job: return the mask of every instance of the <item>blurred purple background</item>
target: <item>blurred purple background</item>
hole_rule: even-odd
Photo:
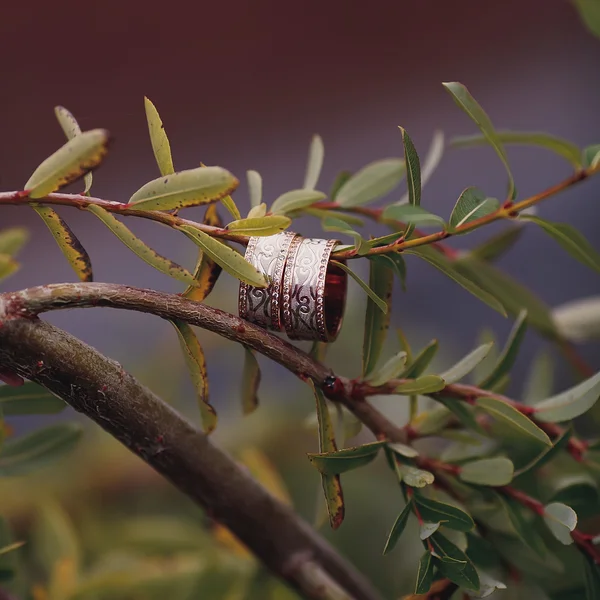
[[[301,184],[311,134],[322,134],[327,152],[320,186],[327,189],[339,169],[354,170],[375,159],[403,155],[398,125],[406,127],[423,156],[435,129],[442,128],[448,137],[477,131],[439,84],[453,79],[466,84],[500,129],[545,130],[585,146],[600,141],[600,42],[586,32],[569,2],[561,0],[529,0],[434,2],[312,0],[286,4],[274,0],[182,3],[117,2],[85,3],[64,0],[58,3],[38,2],[4,3],[0,25],[0,54],[3,58],[0,100],[0,186],[2,190],[20,189],[38,163],[65,141],[52,113],[56,103],[71,109],[84,129],[106,126],[116,138],[109,158],[95,176],[94,196],[125,201],[142,184],[158,175],[148,140],[142,97],[148,95],[159,109],[171,141],[176,168],[191,168],[201,162],[226,166],[244,182],[235,197],[241,208],[248,207],[244,171],[255,168],[264,176],[266,201]],[[398,297],[394,320],[423,341],[437,336],[450,353],[468,351],[481,327],[490,325],[503,337],[511,325],[424,263],[409,261],[409,292]],[[597,277],[530,225],[521,242],[499,263],[521,281],[526,282],[552,305],[600,292]],[[167,325],[144,315],[98,310],[50,315],[50,319],[128,365],[172,338]],[[450,150],[424,192],[423,205],[447,217],[461,189],[476,184],[492,195],[502,195],[506,184],[502,166],[490,149]],[[149,268],[115,240],[93,216],[68,209],[61,211],[92,255],[96,279],[180,291],[179,285]],[[73,275],[39,218],[24,207],[1,208],[0,226],[26,224],[36,236],[21,257],[24,269],[6,283],[11,288],[73,280]],[[600,179],[595,179],[541,205],[540,215],[576,225],[598,249]],[[544,150],[509,149],[520,198],[554,184],[569,173],[569,165]],[[154,224],[128,219],[127,224],[161,252],[191,267],[197,252],[186,239]],[[210,301],[235,311],[235,282],[224,276]],[[596,367],[600,364],[598,346],[588,345],[582,352]],[[530,333],[523,358],[525,366],[539,341]],[[480,233],[453,241],[455,247],[467,247],[483,237]],[[358,310],[363,297],[353,293],[350,310]],[[348,329],[361,322],[347,320]]]

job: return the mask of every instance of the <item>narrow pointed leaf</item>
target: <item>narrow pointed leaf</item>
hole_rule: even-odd
[[[577,515],[571,507],[561,503],[552,503],[545,506],[545,511],[543,517],[546,524],[555,537],[563,544],[568,545],[573,544],[573,540],[571,533],[577,527]]]
[[[409,204],[416,206],[420,206],[421,196],[421,180],[420,161],[413,143],[411,139],[404,128],[400,127],[404,148]]]
[[[189,226],[184,225],[177,228],[182,231],[208,255],[213,260],[234,277],[255,287],[267,287],[267,282],[264,276],[257,271],[250,263],[245,260],[243,256],[228,246],[199,230]]]
[[[306,189],[314,189],[318,182],[322,167],[324,158],[324,145],[322,139],[319,135],[314,135],[312,139],[308,157],[306,172],[303,187]]]
[[[439,395],[434,399],[448,409],[458,420],[465,428],[470,429],[483,435],[486,435],[486,431],[478,422],[474,413],[473,408],[466,403],[455,398],[444,398],[443,395]]]
[[[402,351],[392,357],[378,369],[371,374],[367,379],[367,380],[371,385],[376,386],[382,385],[395,378],[403,371],[407,358],[406,352]]]
[[[474,527],[474,522],[470,515],[455,506],[433,500],[420,494],[414,494],[414,500],[423,519],[433,522],[443,522],[444,527],[459,531],[471,531]]]
[[[344,207],[350,207],[363,205],[387,194],[400,183],[406,171],[404,160],[397,158],[392,158],[376,161],[364,167],[348,179],[339,189],[335,197],[336,201]]]
[[[319,449],[321,453],[332,452],[336,452],[337,450],[333,425],[325,397],[320,389],[314,386],[314,383],[309,378],[308,382],[315,395],[317,415],[319,427]],[[339,475],[329,475],[321,474],[321,478],[330,524],[333,529],[337,529],[341,524],[344,518],[344,503],[342,487]]]
[[[459,197],[450,216],[450,230],[453,231],[465,224],[492,213],[496,211],[499,207],[499,203],[497,199],[489,198],[480,190],[474,187],[469,187],[464,190]]]
[[[85,281],[93,281],[93,272],[90,257],[78,239],[63,219],[50,207],[35,205],[31,206],[42,219],[52,234],[60,249],[80,280]]]
[[[391,314],[391,306],[393,283],[393,271],[381,262],[370,261],[369,287],[373,290],[375,294],[385,302],[387,310],[382,312],[376,303],[369,298],[367,302],[364,327],[362,357],[362,370],[363,376],[368,376],[374,369],[379,359],[387,335]]]
[[[458,585],[469,590],[478,590],[480,586],[480,581],[476,570],[468,556],[447,538],[437,531],[430,539],[436,554],[442,558],[438,563],[439,571],[446,577]]]
[[[336,217],[328,216],[322,220],[322,226],[325,231],[331,231],[343,233],[350,236],[354,239],[354,245],[358,255],[362,255],[368,252],[370,248],[370,244],[361,235],[361,234],[354,230],[344,221]]]
[[[484,397],[476,400],[476,405],[488,414],[510,426],[515,432],[524,437],[532,438],[548,446],[552,446],[552,443],[548,435],[526,416],[510,405],[496,398]]]
[[[267,236],[274,235],[283,231],[289,227],[291,223],[291,219],[287,217],[279,215],[273,215],[256,218],[250,218],[240,219],[232,222],[227,225],[228,230],[240,235],[257,236]]]
[[[0,231],[0,254],[15,256],[21,249],[29,239],[30,235],[27,229],[19,227],[12,227]]]
[[[384,556],[393,550],[400,538],[405,528],[412,509],[412,502],[408,502],[397,518],[391,530],[386,542],[383,552]]]
[[[163,123],[155,106],[147,97],[144,97],[144,104],[150,138],[153,151],[161,175],[166,176],[174,173],[174,169],[170,145]]]
[[[460,83],[456,82],[449,82],[443,84],[446,89],[451,95],[456,103],[477,125],[489,143],[495,150],[505,167],[509,180],[509,190],[508,197],[513,200],[516,194],[513,176],[512,175],[505,150],[495,130],[491,121],[486,113],[471,95],[466,87]]]
[[[584,564],[584,577],[586,596],[586,600],[598,600],[600,597],[600,566],[590,557],[584,554],[583,558]],[[600,37],[600,17],[599,22],[598,31]]]
[[[247,170],[247,179],[249,191],[250,201],[251,207],[255,207],[260,205],[262,201],[262,187],[263,187],[261,175],[257,171],[253,170]]]
[[[387,268],[392,270],[397,276],[400,282],[403,291],[406,291],[406,264],[403,257],[400,253],[388,253],[390,254],[372,255],[368,256],[369,260]]]
[[[62,423],[42,428],[16,439],[5,442],[0,451],[0,476],[20,476],[35,470],[61,457],[73,449],[81,437],[83,429],[76,423]]]
[[[520,225],[516,225],[507,228],[503,231],[477,246],[469,251],[469,255],[474,257],[479,260],[492,262],[511,249],[521,236],[524,228]]]
[[[7,554],[16,550],[22,547],[27,543],[23,541],[18,541],[20,542],[15,542],[5,546],[1,547],[0,548],[0,556]]]
[[[148,264],[163,273],[175,279],[194,286],[198,285],[193,275],[188,271],[176,263],[162,256],[157,253],[131,232],[128,228],[109,212],[98,206],[94,205],[90,205],[85,209],[91,212],[101,220],[115,235],[118,239],[140,258]]]
[[[420,395],[433,393],[441,390],[445,387],[445,383],[443,379],[436,375],[425,375],[418,378],[404,382],[395,388],[395,393],[405,395]]]
[[[505,145],[517,145],[534,146],[544,148],[568,160],[576,169],[582,167],[581,153],[577,145],[558,137],[546,133],[540,132],[500,131],[495,131],[495,138]],[[464,136],[458,137],[452,140],[451,145],[460,148],[484,145],[490,143],[487,137],[480,135],[475,135],[471,136]]]
[[[322,192],[312,189],[299,189],[287,192],[279,196],[273,203],[271,207],[271,213],[278,215],[286,214],[298,210],[305,208],[326,198],[326,194]]]
[[[440,375],[448,385],[461,380],[474,369],[477,365],[481,363],[489,353],[494,343],[488,343],[480,346],[467,355],[452,367]]]
[[[484,289],[471,278],[457,271],[453,264],[446,258],[432,249],[423,247],[405,251],[404,253],[413,254],[424,260],[439,270],[489,306],[504,316],[506,316],[506,312],[503,306],[494,296]]]
[[[8,277],[14,273],[19,270],[20,266],[12,257],[6,254],[0,254],[0,281]]]
[[[69,140],[82,133],[81,129],[73,114],[65,108],[61,106],[55,106],[55,115],[68,140]],[[93,182],[93,176],[91,172],[87,172],[84,177],[84,181],[85,185],[83,193],[84,195],[88,194]]]
[[[230,214],[235,220],[239,220],[241,218],[241,214],[237,206],[231,196],[232,195],[227,195],[221,198],[221,203]]]
[[[253,412],[257,407],[259,403],[259,399],[257,394],[261,379],[261,373],[259,365],[253,350],[244,346],[244,362],[242,378],[242,393],[241,391],[243,413],[247,415]]]
[[[586,147],[582,152],[582,158],[583,166],[587,169],[593,168],[597,167],[600,162],[600,144],[596,144],[591,146]],[[595,0],[588,0],[593,1]]]
[[[352,177],[352,173],[346,170],[339,173],[336,177],[331,187],[330,191],[329,196],[332,202],[337,200],[337,198],[339,191],[348,180]]]
[[[410,361],[408,367],[401,373],[399,377],[408,379],[409,378],[417,378],[426,370],[437,353],[439,346],[438,341],[434,339],[424,348],[419,353],[419,354]]]
[[[212,432],[216,426],[217,422],[217,415],[215,410],[209,401],[209,388],[205,357],[203,350],[191,326],[181,321],[172,320],[171,322],[177,333],[181,348],[183,352],[190,376],[195,388],[203,428],[206,433]]]
[[[427,594],[429,591],[433,582],[434,570],[434,563],[431,555],[429,551],[426,551],[421,557],[419,561],[415,590],[415,595],[420,595]]]
[[[66,406],[65,402],[60,398],[54,395],[38,384],[32,382],[28,382],[18,387],[5,385],[0,387],[0,413],[6,416],[40,414],[54,414],[63,410]]]
[[[587,412],[597,401],[600,396],[600,373],[597,374],[574,387],[559,394],[540,402],[534,406],[535,410],[535,418],[540,421],[547,422],[559,422],[571,420]]]
[[[539,469],[550,461],[560,453],[564,449],[565,449],[572,434],[572,429],[566,428],[559,437],[553,440],[553,444],[551,447],[547,447],[531,461],[519,469],[514,474],[515,478],[535,469]]]
[[[369,297],[384,314],[387,314],[388,310],[388,306],[386,301],[380,297],[361,279],[348,267],[344,264],[340,262],[336,261],[330,261],[335,265],[340,268],[352,277],[365,292]]]
[[[214,261],[199,248],[197,263],[194,272],[195,285],[190,285],[182,294],[184,297],[197,302],[202,302],[212,291],[222,271],[221,266]],[[213,204],[208,206],[202,223],[218,227],[222,227],[222,222],[217,210],[217,205]]]
[[[387,207],[384,211],[383,218],[395,220],[412,225],[425,226],[429,225],[444,228],[446,224],[443,218],[428,211],[419,206],[408,204],[395,204]]]
[[[469,462],[462,466],[459,476],[465,482],[486,486],[502,486],[507,485],[512,481],[514,470],[513,464],[509,459],[502,457],[485,459]]]
[[[386,442],[372,442],[360,446],[345,448],[341,450],[321,453],[318,454],[310,453],[308,455],[310,461],[323,475],[335,475],[343,473],[359,468],[368,464],[375,459],[379,451]]]
[[[600,272],[600,255],[583,235],[576,229],[570,225],[561,223],[555,223],[530,215],[524,215],[522,218],[535,223],[541,227],[545,232],[557,242],[572,256],[580,262],[598,272]]]
[[[129,203],[133,208],[143,210],[159,210],[163,211],[200,205],[215,202],[228,195],[237,188],[239,181],[228,171],[220,167],[214,166],[202,167],[181,171],[151,181],[143,186],[130,198]]]
[[[510,372],[515,362],[527,328],[527,315],[526,311],[521,311],[514,325],[504,348],[492,372],[480,383],[479,387],[486,388],[492,388],[506,375]]]
[[[43,197],[75,181],[99,165],[108,152],[109,134],[105,129],[95,129],[83,133],[74,137],[41,164],[35,171],[25,185],[24,189],[29,191],[29,197],[34,199]]]

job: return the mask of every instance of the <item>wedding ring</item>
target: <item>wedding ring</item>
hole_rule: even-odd
[[[347,273],[334,264],[330,263],[330,254],[339,241],[297,237],[292,240],[284,272],[283,283],[283,298],[282,311],[284,325],[289,338],[299,340],[316,340],[326,342],[334,341],[340,330],[344,310],[347,288]]]
[[[298,238],[297,234],[290,232],[284,232],[271,236],[251,237],[246,250],[245,259],[267,278],[269,284],[267,288],[257,288],[242,282],[240,283],[239,298],[239,316],[244,319],[263,327],[278,331],[282,330],[281,315],[281,287],[286,260],[293,240]]]

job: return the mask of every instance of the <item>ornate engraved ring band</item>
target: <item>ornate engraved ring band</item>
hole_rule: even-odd
[[[269,328],[278,331],[282,330],[281,315],[281,291],[284,269],[292,241],[300,236],[290,232],[284,232],[273,236],[251,237],[244,258],[253,265],[256,269],[267,277],[270,285],[266,288],[256,288],[245,283],[240,283],[239,298],[239,316],[264,328]]]
[[[291,339],[330,342],[335,340],[341,327],[347,291],[347,274],[334,264],[330,264],[330,256],[333,249],[339,242],[334,240],[295,237],[292,241],[284,272],[283,287],[283,302],[282,306],[283,320],[287,334]]]

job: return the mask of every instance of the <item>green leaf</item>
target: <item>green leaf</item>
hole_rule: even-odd
[[[209,434],[215,429],[217,422],[217,415],[215,410],[209,401],[209,388],[205,357],[203,350],[191,326],[182,321],[172,320],[171,323],[175,328],[196,393],[198,405],[200,411],[203,429],[205,433]]]
[[[0,413],[6,416],[40,414],[54,414],[63,410],[66,406],[65,402],[60,398],[51,393],[41,386],[32,382],[29,382],[17,387],[5,385],[0,387]]]
[[[392,270],[399,278],[402,289],[406,292],[406,264],[401,254],[397,253],[392,253],[388,254],[374,255],[367,256],[369,260],[387,268]]]
[[[259,403],[259,399],[257,393],[261,378],[261,373],[259,365],[253,350],[244,345],[244,364],[243,369],[241,390],[243,414],[247,415],[253,412],[257,407]]]
[[[524,404],[533,404],[547,398],[552,394],[554,377],[554,364],[550,355],[546,352],[542,352],[537,355],[530,369],[526,379],[522,396]]]
[[[405,173],[406,169],[404,161],[398,157],[376,161],[364,167],[348,179],[339,189],[335,197],[336,201],[342,206],[349,207],[363,205],[387,194],[399,184]]]
[[[550,461],[560,453],[567,445],[572,433],[572,429],[568,428],[562,432],[560,436],[553,441],[553,445],[544,449],[543,451],[528,463],[513,473],[515,478],[535,469],[539,469]]]
[[[429,591],[433,582],[434,570],[434,563],[431,555],[429,551],[426,551],[421,557],[419,561],[415,591],[415,595],[425,594]]]
[[[434,339],[424,348],[419,353],[409,364],[405,371],[400,374],[400,378],[417,378],[425,371],[435,356],[438,350],[438,341]]]
[[[457,531],[471,531],[474,527],[474,522],[470,515],[469,515],[457,507],[430,499],[420,494],[414,494],[414,500],[417,505],[422,518],[428,521],[435,522],[442,522],[444,526]]]
[[[12,257],[6,254],[0,254],[0,281],[8,277],[14,273],[19,270],[20,266]]]
[[[571,507],[561,503],[552,503],[545,506],[545,511],[543,517],[546,524],[555,537],[563,544],[568,545],[573,544],[573,540],[571,533],[577,527],[577,515]]]
[[[493,346],[493,343],[488,343],[480,346],[467,355],[452,367],[439,376],[448,384],[451,384],[461,380],[474,369],[477,365],[483,361],[490,351]]]
[[[82,133],[79,125],[72,113],[62,106],[55,106],[55,115],[68,140],[72,139],[76,136]],[[84,181],[85,185],[83,193],[84,195],[88,195],[93,182],[93,176],[91,172],[87,172],[84,177]]]
[[[320,388],[315,387],[314,383],[309,378],[308,383],[313,391],[315,397],[319,431],[319,449],[320,453],[336,452],[337,448],[332,420],[328,409],[327,402]],[[329,519],[332,529],[337,529],[343,521],[345,512],[343,494],[339,475],[329,475],[321,474],[322,487],[324,492]]]
[[[29,239],[30,235],[27,229],[19,227],[12,227],[0,231],[0,254],[15,256],[21,249]]]
[[[478,573],[480,580],[480,586],[479,591],[469,594],[472,598],[480,599],[488,597],[498,590],[506,590],[507,588],[506,584],[491,577],[483,572],[479,571]]]
[[[480,260],[492,262],[501,256],[511,248],[521,236],[524,228],[520,225],[516,225],[507,228],[469,251],[468,255]]]
[[[412,502],[409,501],[397,518],[389,534],[384,548],[383,553],[385,555],[392,551],[402,535],[411,512]]]
[[[552,317],[560,334],[566,339],[576,343],[580,343],[600,339],[600,296],[592,296],[592,297],[577,299],[553,308],[552,313]]]
[[[582,155],[583,166],[586,168],[595,168],[600,162],[600,144],[596,144],[588,147],[583,150]]]
[[[367,380],[371,385],[376,386],[382,385],[395,378],[401,373],[404,368],[407,358],[406,352],[402,351],[392,357],[379,368],[372,372],[367,378]]]
[[[239,181],[228,171],[220,167],[214,166],[206,167],[202,166],[193,169],[181,171],[150,181],[140,188],[129,200],[129,205],[133,208],[141,210],[159,210],[164,211],[200,205],[215,202],[228,195],[237,188]]]
[[[523,437],[528,437],[541,442],[546,445],[551,447],[552,443],[547,434],[543,431],[531,420],[512,406],[498,399],[489,397],[485,397],[476,399],[476,405],[481,409],[495,418],[509,425],[511,429]]]
[[[222,271],[221,266],[215,262],[199,248],[197,261],[193,276],[195,280],[195,285],[191,285],[182,293],[183,297],[198,302],[203,302],[213,289]],[[213,204],[207,207],[203,223],[213,226],[222,227],[222,222],[217,211],[217,205]]]
[[[497,211],[500,205],[497,199],[487,197],[480,189],[473,187],[469,187],[464,190],[459,197],[454,207],[450,217],[450,231],[457,233],[456,229],[466,224]]]
[[[63,219],[52,208],[38,205],[31,205],[35,211],[42,219],[48,228],[68,262],[81,281],[93,281],[93,272],[90,257],[78,239]]]
[[[446,408],[467,428],[484,435],[486,434],[485,429],[478,423],[473,410],[469,405],[462,401],[455,398],[445,398],[441,395],[439,395],[434,399]]]
[[[436,554],[442,559],[438,563],[438,568],[443,575],[458,585],[466,589],[473,590],[478,590],[480,586],[479,577],[475,568],[467,555],[441,533],[438,532],[429,538]]]
[[[221,198],[221,203],[235,220],[241,219],[241,214],[237,206],[230,195],[227,195]]]
[[[464,273],[461,274],[449,260],[438,252],[431,248],[419,247],[404,252],[415,255],[424,260],[439,270],[489,306],[504,316],[506,316],[506,312],[502,304],[491,294],[480,286],[475,280]]]
[[[418,206],[410,204],[395,204],[387,207],[384,211],[382,215],[384,219],[390,219],[400,221],[409,224],[423,226],[430,225],[444,228],[446,224],[443,218],[436,215]]]
[[[156,161],[162,176],[170,175],[174,173],[174,169],[170,145],[163,123],[155,106],[147,97],[144,97],[144,104],[151,143]]]
[[[508,196],[511,200],[515,198],[516,192],[514,181],[510,168],[505,150],[495,130],[491,121],[486,113],[471,95],[466,87],[460,83],[456,82],[442,83],[446,89],[451,95],[456,103],[477,125],[484,136],[497,153],[505,167],[509,180],[509,189]]]
[[[378,441],[354,447],[345,448],[338,451],[333,451],[315,454],[310,452],[308,456],[311,463],[324,475],[338,475],[359,468],[368,464],[376,458],[378,452],[385,443]]]
[[[544,231],[556,241],[572,256],[583,264],[600,273],[600,255],[580,232],[570,225],[561,223],[554,223],[532,215],[524,215],[522,218],[535,223],[541,227]]]
[[[581,158],[581,153],[578,147],[573,143],[563,139],[546,133],[540,132],[496,131],[495,136],[502,144],[511,145],[520,145],[541,147],[553,152],[569,161],[576,168],[582,167]],[[451,145],[460,148],[478,146],[490,143],[488,138],[477,134],[472,136],[464,136],[458,137],[452,140]]]
[[[404,382],[395,388],[394,393],[404,395],[421,395],[433,393],[441,390],[445,387],[445,383],[443,379],[436,375],[425,375],[418,378]]]
[[[183,225],[178,227],[182,232],[196,244],[213,260],[234,277],[255,287],[267,287],[267,282],[264,276],[259,272],[237,252],[228,246],[204,233],[204,232],[190,226]]]
[[[103,129],[95,129],[83,133],[72,138],[56,152],[41,163],[26,183],[24,189],[28,191],[28,196],[33,199],[41,198],[75,181],[99,165],[107,154],[109,141],[109,132]]]
[[[266,216],[267,212],[267,207],[266,203],[262,203],[257,206],[252,207],[248,213],[247,218],[261,218]]]
[[[414,458],[419,455],[417,450],[411,446],[399,443],[387,443],[387,448],[388,448],[397,454],[406,458]]]
[[[425,522],[420,525],[420,529],[419,536],[421,540],[426,540],[438,530],[441,525],[440,522],[433,523]]]
[[[42,428],[14,440],[7,440],[0,451],[0,476],[17,476],[24,475],[57,459],[72,450],[79,440],[82,434],[82,428],[76,423],[62,423]]]
[[[413,143],[411,139],[404,128],[399,127],[401,132],[405,155],[405,159],[409,204],[416,206],[420,206],[421,196],[421,182],[420,161]]]
[[[283,231],[289,227],[291,223],[291,219],[287,217],[279,215],[272,215],[259,218],[250,218],[240,219],[232,222],[227,225],[228,230],[240,235],[257,236],[269,236],[274,235]]]
[[[328,216],[322,220],[322,226],[325,231],[331,231],[343,233],[350,236],[354,239],[354,245],[358,255],[362,255],[369,251],[370,246],[364,238],[359,233],[354,230],[344,221],[336,217],[332,217]]]
[[[312,190],[316,187],[322,168],[324,156],[324,145],[322,139],[319,135],[314,135],[311,142],[308,158],[303,188]]]
[[[386,301],[378,296],[373,289],[372,289],[349,268],[342,262],[332,260],[331,263],[340,268],[354,279],[381,311],[386,315],[388,311],[388,305]]]
[[[86,209],[100,219],[115,235],[118,239],[141,259],[145,262],[159,271],[175,279],[194,286],[198,285],[193,275],[188,271],[176,263],[160,255],[147,245],[114,216],[104,209],[91,203]]]
[[[586,600],[598,600],[600,597],[600,566],[594,562],[594,559],[585,554],[583,555],[584,569],[584,577],[586,593]]]
[[[452,262],[455,269],[498,299],[509,313],[516,316],[523,310],[527,310],[527,320],[529,325],[543,334],[556,339],[557,332],[548,307],[525,287],[503,272],[487,262],[479,260],[472,256],[465,256]]]
[[[597,0],[574,0],[574,3],[584,24],[591,33],[600,39],[600,7],[598,4]]]
[[[433,483],[435,479],[434,475],[431,472],[408,465],[402,464],[396,464],[397,471],[401,477],[403,482],[412,487],[418,488],[422,488]]]
[[[514,469],[513,463],[507,458],[499,457],[478,460],[467,463],[462,466],[459,476],[462,481],[479,485],[490,486],[502,486],[507,485],[512,481]]]
[[[543,401],[534,406],[536,419],[545,422],[559,422],[571,420],[587,412],[596,402],[600,396],[600,373],[597,374],[576,386]]]
[[[305,208],[326,198],[326,194],[322,192],[312,189],[297,189],[285,193],[279,196],[273,203],[270,210],[274,214],[287,214],[291,212]]]
[[[492,371],[478,386],[482,388],[493,388],[506,375],[510,372],[515,362],[526,331],[527,323],[526,321],[527,315],[526,311],[521,311],[514,324],[504,348],[495,366]]]
[[[250,201],[251,207],[255,207],[260,205],[262,201],[262,190],[263,184],[261,175],[257,171],[253,170],[247,170],[247,179],[249,191]]]
[[[22,541],[18,541],[20,542],[15,542],[5,546],[1,547],[0,548],[0,556],[7,554],[16,550],[24,546],[26,542]]]

